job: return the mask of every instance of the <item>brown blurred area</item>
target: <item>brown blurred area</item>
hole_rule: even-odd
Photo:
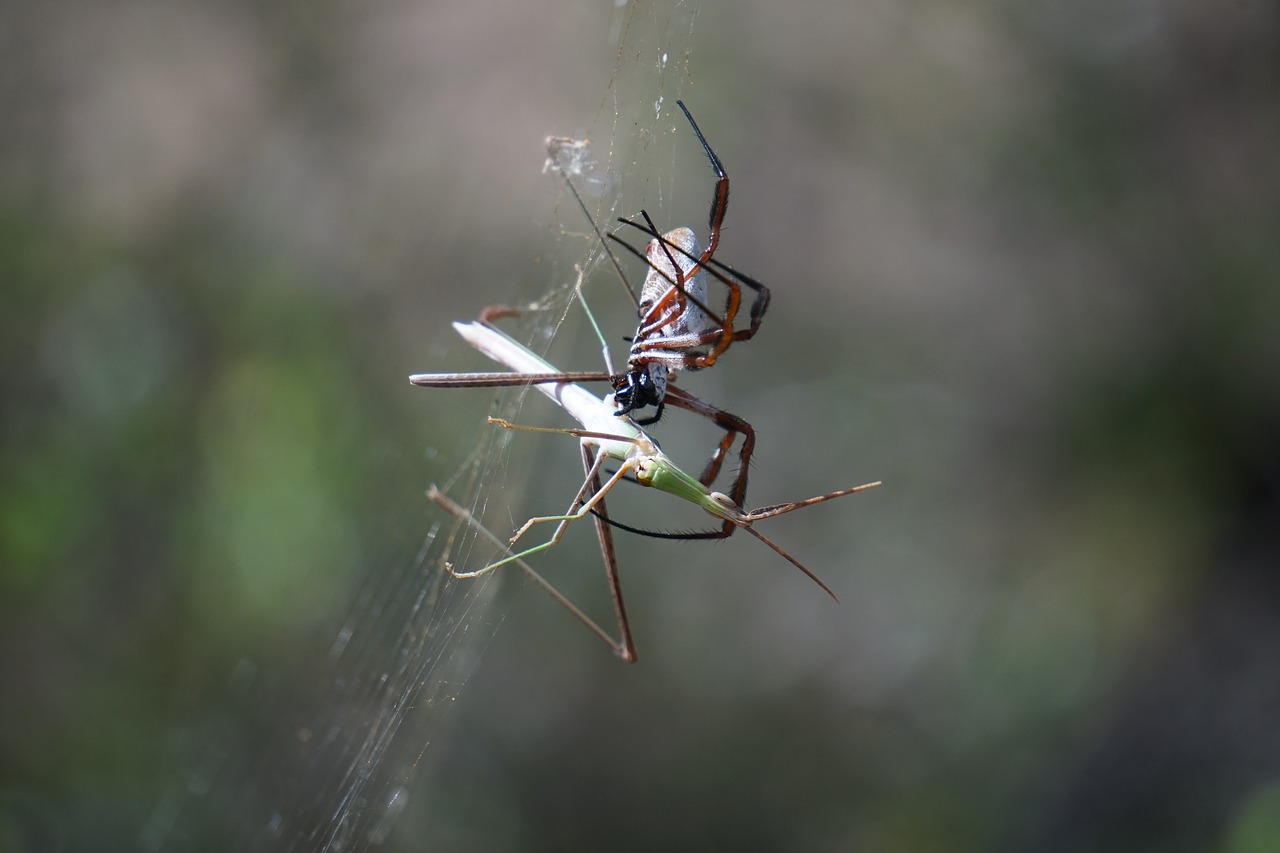
[[[879,478],[883,488],[780,520],[768,529],[841,595],[836,607],[757,542],[669,543],[620,537],[621,568],[642,659],[624,667],[532,588],[475,617],[485,655],[458,688],[453,724],[389,760],[419,768],[383,849],[1212,850],[1251,853],[1280,846],[1280,505],[1280,337],[1280,11],[1262,2],[747,3],[699,8],[681,94],[732,175],[732,202],[720,256],[774,289],[762,333],[684,387],[752,421],[759,435],[751,495],[761,505]],[[447,322],[546,288],[542,255],[558,228],[554,182],[541,172],[545,134],[593,135],[609,125],[617,11],[608,4],[81,2],[19,2],[0,14],[0,850],[211,849],[273,845],[218,795],[229,762],[207,750],[255,754],[315,709],[283,701],[297,685],[332,682],[327,646],[381,567],[412,560],[431,523],[422,490],[463,467],[491,396],[410,389],[409,372],[487,369],[453,337]],[[686,137],[675,193],[645,202],[663,219],[701,227],[711,188],[705,161]],[[589,536],[556,553],[572,593],[607,608]],[[569,502],[576,474],[572,446],[565,465],[522,486],[552,512]],[[668,418],[655,430],[669,447],[702,454],[701,433]],[[263,787],[296,795],[315,768],[293,767]],[[357,732],[367,723],[354,707],[330,710]]]

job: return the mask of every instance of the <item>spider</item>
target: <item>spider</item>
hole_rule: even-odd
[[[615,233],[607,237],[647,263],[648,269],[639,297],[627,287],[639,311],[639,322],[631,343],[626,369],[622,373],[598,372],[429,374],[413,377],[414,384],[435,387],[498,387],[573,382],[606,381],[611,384],[616,417],[631,417],[639,427],[651,426],[661,418],[667,404],[706,417],[724,431],[699,479],[706,489],[717,479],[737,436],[741,436],[738,471],[729,495],[736,504],[744,505],[750,461],[755,445],[755,432],[746,420],[716,407],[672,384],[675,370],[699,370],[712,366],[733,342],[747,340],[756,335],[771,298],[768,287],[714,258],[728,207],[730,177],[682,100],[676,101],[691,126],[716,176],[709,216],[709,233],[706,247],[700,251],[694,231],[682,226],[661,234],[646,210],[640,213],[641,220],[620,218],[618,222],[651,237],[643,253]],[[568,151],[580,159],[585,142],[552,136],[547,141],[550,156],[547,163],[566,177],[566,184],[590,221],[590,213],[569,177],[570,168],[562,165],[561,153]],[[719,530],[678,534],[643,530],[610,520],[612,525],[637,534],[661,538],[726,538],[735,526],[726,520]],[[718,312],[708,306],[707,275],[726,286],[724,309]],[[487,326],[519,309],[493,305],[482,312],[478,321]],[[748,311],[747,328],[734,328],[743,302],[743,286],[756,294]],[[632,414],[652,405],[654,413],[646,418]],[[583,279],[579,270],[578,292]]]
[[[627,371],[611,378],[618,415],[626,415],[651,405],[656,409],[651,417],[634,419],[642,427],[658,422],[668,398],[668,383],[675,369],[697,370],[712,366],[734,341],[748,340],[756,334],[771,297],[766,286],[714,259],[729,204],[729,176],[682,100],[677,103],[693,130],[717,177],[709,213],[709,233],[706,248],[699,252],[698,239],[691,229],[681,226],[661,235],[646,210],[640,213],[645,223],[623,218],[618,221],[652,237],[643,253],[614,233],[608,237],[647,263],[648,269],[638,302],[639,322],[629,353]],[[707,306],[707,273],[726,286],[725,308],[718,314]],[[742,285],[755,292],[747,329],[735,329],[734,324],[742,303]]]

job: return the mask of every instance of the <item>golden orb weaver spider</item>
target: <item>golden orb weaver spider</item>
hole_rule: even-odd
[[[756,334],[771,298],[768,287],[714,259],[729,204],[729,176],[682,100],[677,102],[693,130],[717,177],[708,219],[709,231],[706,248],[699,252],[698,239],[691,229],[682,226],[661,235],[646,210],[640,212],[645,224],[625,218],[618,221],[652,237],[643,254],[615,233],[608,236],[649,266],[638,302],[640,321],[632,339],[626,372],[611,378],[619,414],[629,414],[650,405],[656,408],[653,416],[635,419],[638,426],[649,426],[661,418],[672,370],[697,370],[712,366],[734,341],[748,340]],[[718,314],[707,305],[707,278],[708,273],[727,288],[724,310]],[[757,294],[749,311],[749,326],[742,330],[733,326],[741,306],[743,285]]]

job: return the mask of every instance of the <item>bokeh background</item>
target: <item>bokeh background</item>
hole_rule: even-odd
[[[722,257],[773,287],[774,302],[761,335],[685,386],[753,421],[760,436],[751,492],[758,505],[880,478],[884,488],[770,523],[769,532],[826,579],[843,600],[837,607],[754,540],[685,544],[622,538],[619,551],[641,662],[625,667],[534,588],[502,582],[461,619],[473,636],[445,694],[452,715],[438,723],[408,695],[406,736],[384,758],[407,783],[379,832],[350,842],[384,849],[1211,850],[1280,850],[1280,337],[1280,13],[1268,2],[897,2],[708,4],[670,29],[675,82],[735,180]],[[607,3],[214,3],[207,0],[17,3],[0,10],[0,406],[0,848],[16,850],[312,848],[257,823],[236,792],[283,803],[330,769],[300,760],[314,719],[357,733],[382,711],[321,688],[342,678],[332,658],[344,624],[393,635],[404,627],[360,596],[412,596],[433,567],[418,555],[436,523],[422,490],[465,469],[492,395],[410,389],[408,372],[485,367],[451,336],[447,321],[563,283],[563,200],[541,166],[546,133],[593,135],[629,124],[609,79],[633,60],[610,39],[627,13]],[[575,450],[513,440],[509,476],[534,511],[560,507],[574,490]],[[646,201],[661,222],[700,224],[710,189],[705,163],[685,135],[673,193]],[[590,535],[570,539],[545,566],[588,606],[607,606]],[[599,350],[564,324],[556,360],[591,365]],[[669,417],[659,434],[683,455],[704,447]],[[369,680],[391,665],[370,654],[354,673]],[[526,419],[557,422],[543,400],[530,398]],[[661,41],[622,42],[651,63]]]

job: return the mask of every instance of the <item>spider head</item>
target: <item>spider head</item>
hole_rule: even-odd
[[[614,380],[614,401],[617,407],[616,415],[622,416],[647,406],[659,407],[659,415],[665,396],[667,380],[665,367],[657,364],[634,366]],[[637,422],[643,425],[653,421]]]

